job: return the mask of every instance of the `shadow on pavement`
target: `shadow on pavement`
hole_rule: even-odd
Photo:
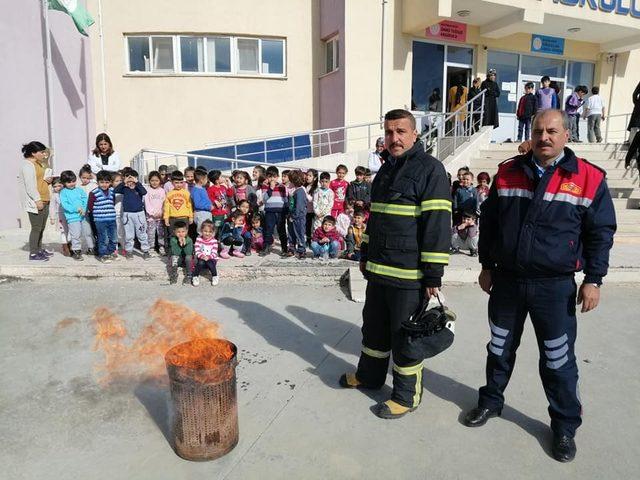
[[[170,446],[174,448],[173,437],[171,431],[170,406],[170,394],[168,385],[164,382],[161,382],[156,379],[151,378],[143,380],[135,387],[134,392],[135,396],[146,409],[148,413],[164,436]]]
[[[461,410],[458,420],[463,425],[463,418],[467,411],[475,407],[477,403],[478,394],[477,390],[461,383],[446,376],[425,368],[423,377],[424,388],[434,395],[444,400],[456,404]],[[551,457],[551,431],[548,425],[521,412],[505,404],[500,418],[488,420],[492,422],[505,420],[513,423],[532,436],[536,439],[544,451]]]
[[[285,309],[300,319],[310,330],[297,325],[281,314],[256,302],[240,300],[233,298],[225,297],[217,300],[223,305],[236,310],[246,325],[259,334],[271,345],[277,348],[292,352],[312,366],[307,370],[317,376],[324,384],[333,389],[342,389],[338,383],[339,376],[346,372],[351,372],[355,370],[355,366],[332,354],[325,346],[330,346],[341,351],[340,343],[353,329],[355,325],[333,317],[316,313],[300,307],[289,306]],[[385,400],[390,397],[390,389],[386,387],[378,391],[362,390],[365,395],[377,402]],[[331,370],[322,367],[326,364],[332,364]],[[320,329],[315,325],[324,327]]]

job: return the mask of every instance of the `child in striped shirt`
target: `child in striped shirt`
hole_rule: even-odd
[[[219,278],[217,272],[217,261],[218,243],[215,237],[215,229],[212,220],[204,220],[201,225],[200,234],[195,243],[195,249],[196,263],[192,279],[192,286],[199,286],[199,275],[203,269],[208,269],[211,274],[211,284],[215,286],[219,284]]]

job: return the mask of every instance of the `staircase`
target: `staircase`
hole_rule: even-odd
[[[618,243],[640,243],[640,180],[637,168],[625,169],[624,162],[627,147],[620,144],[569,144],[568,146],[579,156],[604,169],[607,173],[607,183],[612,196],[615,208],[618,227],[614,240]],[[474,175],[486,170],[492,177],[496,173],[499,163],[517,154],[517,143],[512,144],[491,144],[487,149],[481,150],[477,156],[472,159],[469,166]]]

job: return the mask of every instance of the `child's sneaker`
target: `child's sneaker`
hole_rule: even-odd
[[[263,256],[262,257],[269,255],[271,252],[271,246],[269,245],[267,246],[265,246],[261,252],[260,251],[259,256]]]
[[[166,252],[164,246],[160,246],[158,252],[159,250],[159,255],[161,256],[165,256],[166,254]]]
[[[86,252],[87,255],[92,256],[90,255],[95,255],[95,253],[94,249],[90,248],[88,248]]]
[[[147,250],[145,253],[144,251],[142,256],[143,260],[149,260],[151,257],[150,253]]]
[[[84,259],[82,255],[81,251],[77,250],[79,251],[72,251],[72,258],[77,261],[83,261]]]
[[[219,277],[217,276],[212,276],[211,283],[212,286],[215,286],[219,284]]]
[[[198,276],[193,276],[191,282],[194,287],[198,287],[200,285],[200,281]]]
[[[234,256],[238,258],[244,258],[245,256],[246,255],[239,250],[234,250],[232,254]]]
[[[296,258],[299,260],[304,260],[306,257],[306,255],[307,254],[298,252],[297,254],[296,252]]]
[[[220,252],[219,256],[224,259],[229,259],[230,257],[229,253],[229,249],[228,247],[224,247]]]
[[[48,257],[44,255],[40,252],[37,252],[39,253],[29,255],[29,260],[32,261],[48,261],[49,259]]]
[[[44,256],[48,257],[52,257],[54,254],[54,252],[46,250],[47,249],[43,249],[38,253],[40,253]]]
[[[108,263],[112,263],[110,256],[106,255],[98,257],[98,261],[99,261],[106,264]]]
[[[251,256],[252,254],[252,253],[251,249],[249,249],[245,252],[245,256]]]
[[[109,255],[112,260],[117,261],[119,258],[118,254],[116,253],[118,252],[113,252],[113,253]]]
[[[192,284],[192,277],[189,275],[184,276],[183,285],[188,285]]]
[[[133,258],[133,252],[126,252],[125,255],[124,255],[127,260],[132,260]]]

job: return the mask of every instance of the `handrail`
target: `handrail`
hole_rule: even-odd
[[[609,143],[610,131],[610,126],[611,124],[610,119],[614,118],[625,117],[623,129],[622,141],[618,143],[623,143],[627,141],[629,137],[629,133],[627,129],[632,113],[626,113],[622,114],[606,115],[605,118],[605,132],[603,140],[605,144]],[[615,132],[620,132],[620,130],[615,130]]]
[[[486,89],[484,89],[457,109],[449,113],[439,114],[436,115],[442,117],[439,121],[431,122],[428,129],[420,138],[425,146],[425,150],[435,153],[434,156],[442,161],[447,157],[455,152],[460,145],[469,137],[482,126],[484,115],[485,95]],[[482,98],[480,111],[474,111],[474,103],[478,98]],[[445,150],[443,143],[450,143],[445,147],[449,147],[452,140],[452,147],[451,151]],[[466,115],[465,119],[461,121],[459,120],[462,115]],[[464,139],[459,144],[459,138]],[[451,128],[447,131],[448,124]],[[447,152],[446,156],[443,152]]]
[[[198,167],[198,159],[211,160],[225,162],[230,164],[230,170],[236,170],[240,165],[247,166],[263,166],[265,162],[260,162],[245,160],[233,159],[221,157],[183,152],[176,152],[148,149],[141,149],[134,159],[134,163],[143,159],[145,153],[164,156],[160,158],[172,157],[175,158],[181,157],[194,158],[194,167]],[[139,165],[134,165],[134,169],[138,170],[140,175],[144,176],[148,175],[146,162]],[[300,166],[289,162],[277,162],[278,167],[287,167],[296,168]],[[326,172],[333,173],[335,170],[327,170],[319,168],[314,168],[319,172]],[[158,169],[158,157],[156,157],[154,170]]]

